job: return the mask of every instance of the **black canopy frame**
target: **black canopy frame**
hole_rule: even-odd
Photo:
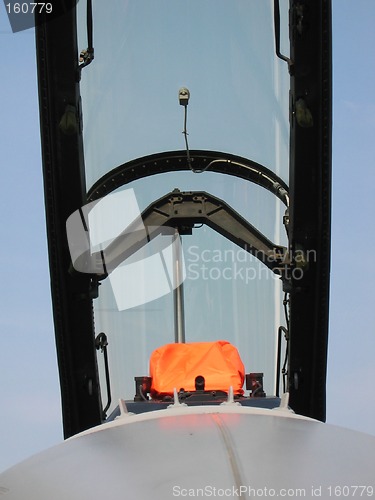
[[[292,254],[296,250],[307,253],[314,250],[315,259],[304,270],[303,279],[291,283],[288,375],[291,407],[298,413],[319,419],[325,420],[325,389],[327,353],[330,258],[331,135],[331,0],[290,0],[290,161],[289,184],[290,204],[289,237]],[[102,422],[102,410],[95,347],[92,304],[93,282],[91,275],[70,273],[70,257],[65,226],[67,218],[76,210],[100,194],[100,186],[95,186],[87,196],[84,172],[82,126],[79,82],[81,69],[79,69],[76,22],[76,8],[51,21],[45,14],[39,14],[36,33],[40,118],[48,245],[56,342],[61,388],[64,435],[68,437]],[[240,168],[223,162],[222,168]]]

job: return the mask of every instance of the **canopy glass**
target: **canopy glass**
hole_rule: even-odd
[[[179,105],[178,90],[184,86],[190,90],[186,128],[190,148],[236,155],[256,162],[273,172],[287,184],[289,163],[289,77],[287,64],[275,55],[274,0],[193,0],[183,5],[173,0],[142,0],[137,2],[113,0],[110,10],[105,2],[93,2],[93,13],[95,60],[82,69],[81,87],[84,134],[86,181],[88,190],[111,170],[132,160],[152,154],[184,150],[184,106]],[[247,372],[265,372],[265,393],[275,395],[277,328],[285,322],[282,311],[281,280],[253,256],[207,226],[193,228],[192,235],[183,235],[181,273],[184,289],[184,320],[186,341],[228,340],[238,348]],[[99,298],[94,301],[96,334],[102,331],[108,336],[113,408],[119,398],[132,398],[134,394],[133,376],[147,375],[150,354],[157,346],[175,341],[173,275],[177,241],[171,237],[158,243],[156,239],[112,272],[99,288]],[[99,224],[107,228],[109,236],[98,246],[103,250],[129,223],[129,202],[138,214],[159,198],[174,190],[206,192],[222,200],[276,244],[288,246],[283,223],[284,205],[274,194],[246,180],[210,171],[196,173],[187,169],[137,179],[111,192],[113,212],[102,207],[102,215],[92,216],[91,233]],[[86,1],[78,2],[78,32],[81,50],[87,48]],[[287,1],[280,3],[281,53],[288,54]],[[101,209],[100,201],[95,207],[98,214]]]

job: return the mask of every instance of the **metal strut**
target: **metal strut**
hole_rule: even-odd
[[[175,343],[185,343],[185,326],[184,303],[183,274],[181,238],[178,228],[175,228],[175,240],[173,244],[173,256],[174,260],[173,273],[173,280],[174,278],[173,288],[175,328]]]
[[[171,228],[178,228],[179,235],[190,234],[196,224],[206,224],[223,236],[254,256],[276,274],[283,276],[288,271],[289,259],[287,248],[273,243],[245,219],[222,200],[206,192],[181,192],[177,189],[154,202],[142,213],[142,225],[138,219],[122,233],[109,245],[103,251],[94,253],[90,255],[88,251],[80,255],[73,263],[76,268],[84,269],[85,263],[89,266],[90,272],[96,269],[101,280],[107,276],[103,274],[103,256],[108,274],[126,259],[142,248],[151,240],[162,234],[171,234]]]

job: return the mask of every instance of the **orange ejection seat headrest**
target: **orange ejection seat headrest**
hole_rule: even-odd
[[[152,352],[150,359],[150,374],[152,378],[151,397],[162,397],[166,395],[173,395],[174,387],[178,390],[195,391],[195,380],[197,376],[203,376],[205,380],[205,391],[228,391],[231,385],[235,394],[240,395],[244,394],[243,387],[245,375],[245,370],[237,349],[227,341],[220,340],[213,342],[176,343],[163,345]]]

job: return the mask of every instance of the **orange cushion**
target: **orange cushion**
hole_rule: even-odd
[[[178,391],[182,388],[186,391],[195,391],[195,379],[199,374],[205,378],[205,390],[211,391],[215,390],[228,391],[231,385],[235,394],[243,394],[242,386],[244,382],[245,370],[237,349],[227,341],[217,341],[215,342],[178,343],[168,344],[158,348],[151,354],[150,363],[150,374],[152,378],[151,395],[154,397],[173,394],[174,387]]]

